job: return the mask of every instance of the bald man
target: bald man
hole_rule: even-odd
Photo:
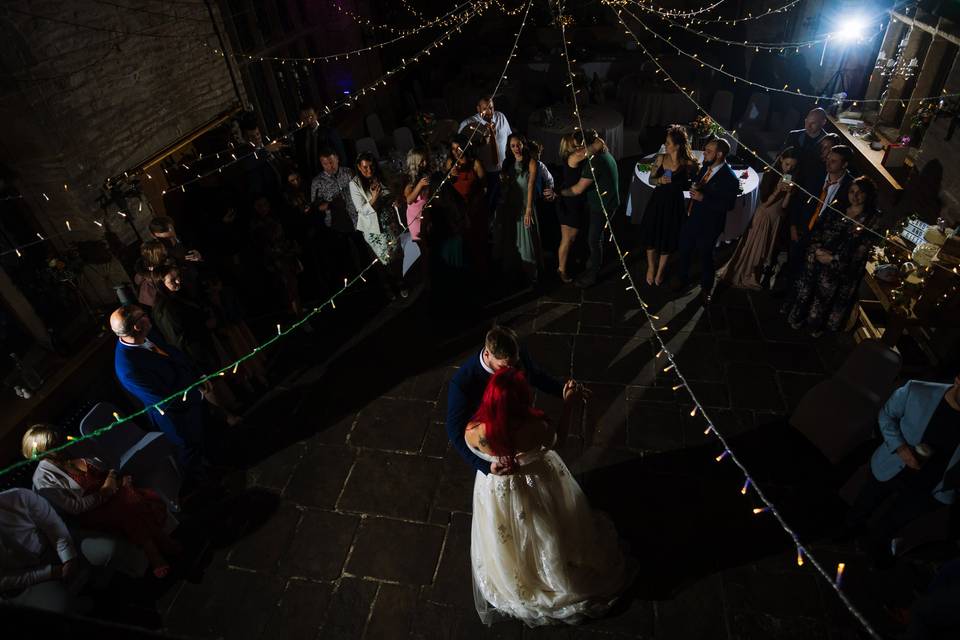
[[[154,425],[177,447],[180,467],[185,478],[185,489],[189,490],[204,479],[202,460],[203,422],[203,396],[198,388],[193,388],[184,396],[182,392],[201,376],[183,353],[163,341],[158,331],[154,331],[149,315],[139,305],[127,305],[114,311],[110,318],[111,329],[118,337],[115,354],[115,372],[121,385],[147,407],[160,403],[159,408],[153,407],[147,412]]]

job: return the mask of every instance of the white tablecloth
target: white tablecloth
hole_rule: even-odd
[[[560,138],[565,134],[573,132],[577,122],[570,107],[562,105],[552,108],[554,119],[552,126],[548,127],[543,122],[544,110],[537,110],[529,117],[527,132],[528,137],[538,141],[544,146],[541,159],[545,162],[559,163],[559,148]],[[605,142],[614,158],[619,159],[622,154],[624,117],[614,108],[603,105],[586,105],[579,108],[584,129],[596,129]]]
[[[727,215],[725,229],[719,241],[728,241],[738,238],[748,227],[757,205],[760,176],[754,169],[747,167],[747,178],[742,177],[744,169],[734,171],[740,178],[742,193],[738,198],[735,206]],[[648,184],[649,172],[641,170],[638,162],[630,188],[626,211],[627,216],[633,218],[634,222],[638,221],[646,206],[654,187]],[[652,164],[656,156],[650,156],[643,159],[643,164]],[[702,163],[703,152],[695,149],[694,154]],[[689,191],[684,191],[684,197],[689,200]],[[632,216],[634,209],[639,213],[636,217]]]

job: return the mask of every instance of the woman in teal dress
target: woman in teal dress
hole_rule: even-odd
[[[496,213],[499,240],[497,254],[498,261],[505,272],[522,271],[528,282],[535,283],[540,272],[541,258],[538,224],[534,202],[537,161],[531,155],[529,146],[523,136],[513,133],[509,137],[501,172],[502,198]]]

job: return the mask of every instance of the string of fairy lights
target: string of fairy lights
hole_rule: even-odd
[[[671,47],[679,54],[697,63],[702,67],[706,67],[731,79],[733,83],[742,82],[750,86],[766,91],[808,98],[818,101],[834,103],[842,103],[848,100],[832,96],[808,93],[802,91],[798,88],[790,89],[788,84],[781,87],[772,86],[753,81],[728,71],[724,69],[724,62],[717,66],[703,59],[699,53],[689,53],[647,25],[635,14],[629,13],[650,35]],[[960,93],[948,93],[944,91],[939,95],[934,96],[914,97],[903,99],[897,98],[901,103],[938,101],[945,98],[960,96]],[[859,104],[881,103],[885,102],[887,98],[859,99],[850,101],[854,107]],[[600,0],[609,5],[622,6],[622,0]],[[680,90],[687,91],[682,86]]]
[[[466,20],[452,27],[438,38],[408,58],[401,58],[401,64],[389,70],[379,78],[329,105],[323,107],[324,115],[328,115],[340,109],[353,107],[361,98],[387,84],[387,79],[401,72],[410,65],[418,62],[424,57],[431,55],[432,51],[448,43],[453,36],[461,32],[462,28],[474,18],[484,13],[490,6],[491,2],[479,2],[472,7]],[[162,195],[178,189],[185,193],[188,186],[217,173],[222,173],[223,169],[243,161],[252,156],[259,160],[260,149],[254,149],[250,146],[252,150],[245,154],[230,153],[230,160],[216,168],[203,173],[195,173],[195,177],[175,185],[169,186],[162,191]],[[279,136],[287,138],[308,125],[303,121]],[[268,144],[272,142],[269,138],[265,138]]]
[[[789,49],[811,48],[815,45],[826,43],[832,39],[836,39],[841,32],[837,31],[827,33],[818,37],[802,41],[768,42],[759,42],[747,40],[732,40],[716,36],[712,34],[692,28],[687,24],[681,24],[666,16],[658,16],[673,28],[678,28],[693,34],[708,41],[724,44],[728,46],[736,46],[755,50],[756,53],[762,50],[784,52]],[[642,8],[639,0],[623,0],[623,4],[631,4]],[[883,26],[879,22],[877,26]]]
[[[443,15],[428,21],[408,31],[403,32],[390,39],[350,51],[320,56],[293,57],[289,56],[271,56],[240,54],[229,54],[236,59],[262,62],[266,61],[288,63],[308,63],[312,64],[345,60],[349,60],[351,56],[356,56],[385,47],[417,34],[434,26],[448,26],[468,19],[466,13],[462,16],[456,14],[462,9],[475,4],[479,4],[478,0],[469,0],[458,5]],[[214,49],[214,54],[225,55],[220,49]]]
[[[463,20],[455,24],[433,41],[408,58],[401,57],[401,63],[367,85],[323,108],[326,115],[340,109],[356,105],[360,98],[387,84],[387,80],[404,70],[409,65],[418,62],[433,51],[449,42],[454,35],[461,32],[462,28],[474,18],[484,13],[491,5],[490,1],[473,3],[466,13]],[[162,194],[178,189],[185,193],[188,186],[251,157],[258,159],[261,151],[250,145],[241,144],[234,149],[224,150],[215,154],[215,159],[227,154],[231,158],[225,163],[204,173],[194,172],[196,176],[182,183],[169,186],[163,190]],[[2,252],[0,256],[14,254],[20,258],[23,250],[49,240],[67,235],[74,230],[69,218],[65,222],[67,231],[43,236],[35,240],[20,244]],[[288,137],[305,127],[307,123],[298,123],[295,127],[283,133],[281,137]],[[104,222],[94,218],[91,223],[99,228],[104,228]],[[41,193],[44,202],[50,202],[51,198],[45,193]],[[122,217],[127,217],[127,212],[118,209],[117,214]],[[149,181],[154,177],[148,172],[143,172]],[[188,170],[192,168],[182,162],[182,167]],[[124,177],[129,177],[129,172],[123,172]],[[110,181],[119,181],[119,175]],[[70,190],[65,182],[64,191]],[[271,139],[265,138],[269,144]],[[278,122],[278,129],[282,128]]]
[[[749,10],[747,16],[739,18],[723,18],[707,19],[695,18],[692,23],[707,24],[715,24],[719,23],[731,26],[744,22],[760,19],[773,14],[784,13],[796,6],[801,0],[792,0],[786,4],[779,7],[771,8],[754,16]]]
[[[301,319],[284,329],[280,323],[276,325],[277,333],[245,355],[209,374],[202,376],[186,387],[181,389],[154,403],[125,416],[114,413],[114,420],[106,425],[68,441],[41,454],[35,454],[30,458],[19,461],[0,469],[0,478],[33,463],[42,458],[59,452],[88,440],[96,438],[111,430],[140,416],[148,415],[151,410],[163,415],[171,403],[186,402],[191,391],[201,387],[209,381],[227,375],[227,371],[235,375],[242,364],[298,329],[328,307],[332,310],[336,310],[336,298],[342,295],[359,282],[366,282],[365,275],[380,262],[379,258],[374,260],[351,279],[345,279],[343,286],[326,300],[308,312]],[[507,75],[510,64],[515,57],[521,36],[526,26],[533,0],[527,0],[523,17],[502,71],[491,95],[497,95]],[[432,190],[431,196],[424,205],[424,210],[428,209],[444,184],[449,180],[455,167],[455,163],[449,169],[438,187]],[[469,149],[479,128],[474,128],[462,149],[464,153]],[[402,225],[404,232],[410,226]]]
[[[862,222],[850,217],[843,211],[833,206],[837,201],[828,202],[822,201],[818,195],[804,189],[801,185],[795,184],[797,190],[808,196],[808,203],[814,201],[822,203],[822,209],[831,211],[851,223],[858,232],[863,231],[874,236],[879,240],[897,251],[907,251],[904,247],[891,241],[890,237],[863,224]],[[735,136],[735,132],[730,132],[721,126],[722,133],[734,141],[763,164],[766,170],[774,172],[782,177],[783,175],[776,167],[765,159],[762,154],[754,150]],[[713,120],[710,113],[693,97],[693,91],[689,91],[682,87],[658,62],[657,66],[656,75],[662,72],[667,79],[696,106],[699,111]],[[620,21],[629,35],[639,42],[636,36],[623,21],[621,11],[627,14],[642,26],[646,26],[640,18],[628,10],[621,8],[615,10]],[[935,261],[932,266],[952,275],[958,275],[958,268],[950,268]]]
[[[711,4],[695,9],[687,11],[667,9],[663,7],[653,4],[653,2],[644,2],[640,0],[638,4],[641,4],[643,9],[649,12],[658,14],[662,16],[667,16],[683,18],[687,18],[710,12],[723,4],[726,0],[718,0]]]
[[[802,565],[807,559],[832,587],[847,609],[873,638],[880,640],[880,636],[842,590],[840,584],[845,565],[840,563],[834,576],[829,575],[820,562],[802,542],[797,534],[789,525],[779,511],[754,480],[749,471],[738,458],[727,440],[717,428],[678,366],[676,355],[672,352],[662,334],[669,328],[654,321],[659,319],[649,309],[642,297],[626,261],[628,253],[623,250],[614,232],[611,217],[601,193],[598,199],[605,219],[605,230],[609,231],[609,239],[617,254],[623,273],[621,280],[627,280],[626,291],[632,291],[638,301],[659,348],[654,361],[664,358],[667,364],[661,369],[665,373],[672,372],[680,382],[673,387],[674,391],[685,390],[692,401],[691,417],[700,414],[706,423],[705,435],[714,435],[722,446],[722,452],[715,458],[718,463],[728,458],[738,467],[745,477],[740,493],[745,495],[751,490],[763,506],[754,508],[753,514],[770,513],[793,542],[797,550],[797,564]],[[563,48],[562,53],[567,67],[574,114],[577,119],[577,128],[583,132],[583,125],[578,104],[575,78],[569,54],[566,30],[568,20],[563,16],[558,16],[557,21],[560,27]],[[656,57],[650,53],[639,39],[635,38],[638,44],[649,59],[662,69]],[[600,184],[597,180],[591,155],[587,159],[595,187],[599,190]],[[629,30],[616,8],[611,7],[625,29]]]

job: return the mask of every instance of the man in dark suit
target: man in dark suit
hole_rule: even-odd
[[[508,328],[495,326],[486,335],[484,348],[461,365],[449,385],[446,426],[448,437],[456,450],[469,464],[482,473],[500,473],[499,463],[489,463],[472,453],[465,442],[464,435],[467,425],[480,406],[488,381],[495,372],[507,366],[517,366],[524,370],[531,385],[535,388],[561,398],[564,384],[538,369],[524,348],[520,347],[516,333]],[[584,397],[588,397],[589,391],[581,389]]]
[[[294,135],[294,143],[295,159],[302,178],[306,184],[311,184],[312,180],[322,171],[319,152],[324,148],[332,148],[337,154],[340,162],[345,163],[347,159],[342,141],[337,131],[331,127],[322,126],[319,121],[318,109],[309,103],[304,103],[300,109],[300,120],[303,124],[303,128],[299,129]]]
[[[819,142],[826,134],[824,127],[827,121],[826,112],[820,106],[810,110],[805,119],[803,128],[790,131],[781,149],[792,147],[803,156],[808,156],[814,161],[819,161]],[[803,169],[803,157],[801,157],[800,165]]]
[[[690,192],[691,200],[688,211],[688,217],[683,227],[679,241],[680,288],[686,288],[692,255],[695,250],[700,257],[701,269],[701,298],[704,306],[710,303],[715,277],[713,251],[718,239],[725,227],[727,212],[735,206],[740,190],[740,181],[725,160],[730,150],[729,143],[723,139],[715,139],[707,143],[704,150],[704,163],[695,180]]]
[[[171,395],[178,394],[198,378],[199,374],[184,354],[163,341],[158,332],[154,330],[148,314],[137,305],[127,305],[114,311],[110,319],[111,328],[118,337],[115,355],[115,373],[122,386],[147,407],[161,402],[160,407],[149,409],[148,414],[153,423],[177,448],[180,467],[185,477],[185,487],[195,486],[204,479],[202,459],[203,425],[203,395],[199,388],[193,388],[186,394],[164,402]]]

